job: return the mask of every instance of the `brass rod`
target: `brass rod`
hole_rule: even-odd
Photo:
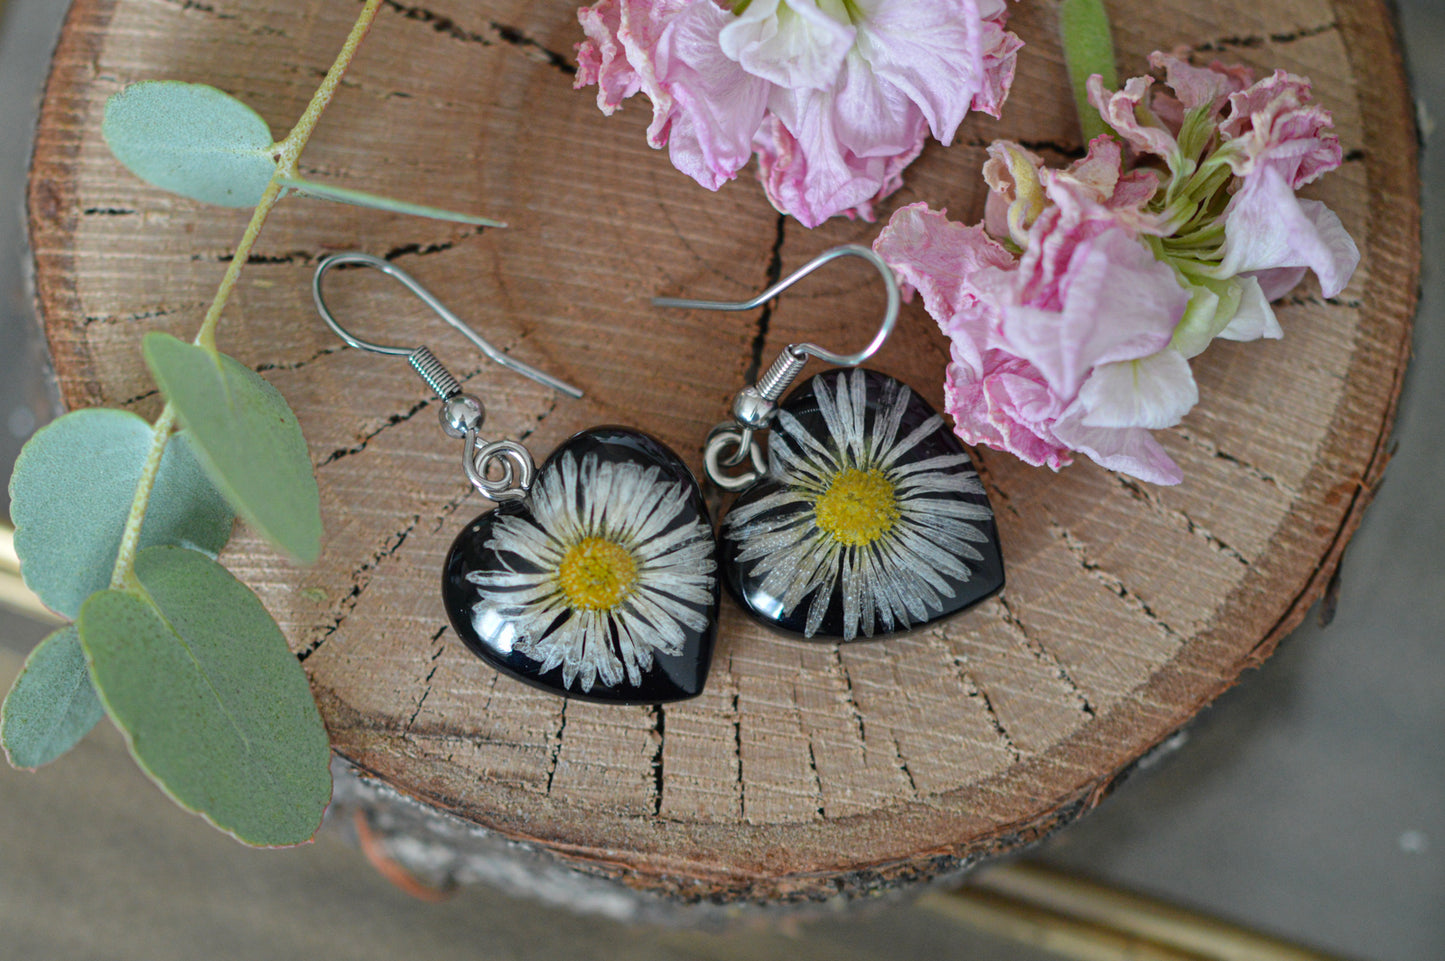
[[[0,604],[40,621],[59,624],[65,621],[45,606],[24,583],[20,573],[19,559],[14,547],[13,530],[8,525],[0,524]]]
[[[926,896],[919,904],[979,928],[1081,961],[1129,961],[1179,958],[1194,961],[1339,961],[1343,959],[1193,911],[1120,890],[1034,863],[1016,862],[983,869],[971,876],[967,885],[956,892]]]

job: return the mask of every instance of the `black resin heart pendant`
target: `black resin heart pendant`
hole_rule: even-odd
[[[453,626],[470,649],[499,670],[560,695],[617,703],[659,703],[697,696],[704,686],[714,644],[719,591],[715,537],[695,478],[673,452],[650,436],[625,428],[599,426],[575,435],[553,453],[539,470],[527,497],[476,518],[455,540],[443,569],[443,597]]]
[[[842,369],[821,373],[790,394],[780,407],[769,437],[768,472],[738,497],[722,523],[720,550],[728,589],[745,609],[770,626],[809,638],[850,640],[885,635],[922,626],[971,606],[1002,588],[1004,575],[993,512],[968,454],[938,413],[900,381],[867,369]]]

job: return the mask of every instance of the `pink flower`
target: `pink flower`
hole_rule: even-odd
[[[1169,268],[1157,261],[1139,240],[1117,224],[1083,181],[1065,176],[1049,184],[1071,207],[1051,206],[1029,229],[1030,245],[1019,260],[979,228],[956,224],[921,203],[897,210],[873,246],[896,270],[906,290],[922,292],[925,307],[952,341],[946,384],[946,407],[962,440],[1011,452],[1030,464],[1058,469],[1071,463],[1070,451],[1082,451],[1105,466],[1157,483],[1178,483],[1181,473],[1146,429],[1175,423],[1198,398],[1186,361],[1167,346],[1188,300]]]
[[[901,186],[901,171],[918,155],[929,133],[947,145],[969,109],[997,114],[1011,82],[1019,40],[1004,30],[1005,0],[750,0],[737,16],[709,0],[603,0],[578,12],[587,40],[578,46],[577,88],[597,84],[599,109],[609,115],[627,98],[641,91],[654,108],[647,141],[655,147],[667,146],[674,165],[710,190],[735,177],[755,151],[759,158],[759,176],[773,205],[811,227],[838,213],[872,219],[872,205]]]
[[[1153,114],[1178,136],[1190,111],[1202,110],[1205,121],[1216,121],[1231,94],[1246,89],[1253,81],[1253,72],[1247,66],[1225,65],[1216,60],[1206,68],[1194,67],[1177,55],[1170,55],[1155,51],[1149,58],[1151,66],[1165,71],[1166,85],[1169,89],[1156,92],[1152,102]]]
[[[1255,83],[1248,69],[1212,64],[1207,68],[1192,67],[1180,57],[1154,53],[1150,63],[1165,71],[1168,90],[1155,93],[1152,113],[1142,107],[1151,78],[1133,78],[1117,94],[1104,90],[1097,76],[1090,81],[1091,100],[1120,135],[1139,152],[1159,155],[1168,165],[1172,180],[1164,203],[1156,212],[1162,231],[1161,258],[1191,279],[1196,305],[1186,326],[1191,346],[1184,352],[1191,357],[1216,335],[1239,340],[1283,334],[1267,303],[1293,289],[1307,269],[1314,271],[1327,298],[1340,293],[1358,264],[1359,252],[1336,216],[1319,202],[1299,199],[1294,191],[1340,165],[1343,153],[1328,111],[1311,103],[1310,81],[1281,70]],[[1208,317],[1201,305],[1212,298],[1221,313]],[[1206,289],[1207,279],[1226,281],[1227,289]],[[1226,166],[1234,177],[1221,176]]]
[[[1200,398],[1189,361],[1218,337],[1245,340],[1283,336],[1268,300],[1282,295],[1312,269],[1327,297],[1340,292],[1357,264],[1359,254],[1337,217],[1317,201],[1298,199],[1294,190],[1341,162],[1328,113],[1310,104],[1308,81],[1280,72],[1256,84],[1245,68],[1192,66],[1179,57],[1155,53],[1150,61],[1167,76],[1160,89],[1152,77],[1132,78],[1116,93],[1091,77],[1089,98],[1124,142],[1096,137],[1083,158],[1057,171],[1017,143],[991,144],[983,174],[990,188],[983,226],[965,227],[918,203],[896,212],[873,246],[898,274],[907,293],[918,292],[952,344],[945,385],[946,407],[962,440],[1010,452],[1030,464],[1060,469],[1081,452],[1104,467],[1159,484],[1179,484],[1183,474],[1151,432],[1178,424]],[[1125,166],[1125,151],[1155,168]]]
[[[1331,113],[1318,106],[1310,105],[1310,84],[1306,79],[1278,70],[1274,75],[1229,96],[1229,115],[1220,126],[1221,133],[1237,149],[1228,156],[1235,174],[1247,177],[1263,166],[1278,171],[1292,190],[1318,179],[1323,174],[1338,167],[1342,161],[1342,150],[1338,137],[1328,131],[1332,124]]]

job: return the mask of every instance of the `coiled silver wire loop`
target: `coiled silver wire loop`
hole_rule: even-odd
[[[334,266],[350,264],[372,267],[399,281],[440,317],[471,340],[490,360],[578,399],[583,392],[569,384],[502,353],[475,332],[411,276],[385,260],[362,252],[346,252],[323,258],[313,276],[313,296],[320,316],[341,339],[352,347],[386,355],[404,356],[442,402],[438,417],[446,434],[466,440],[463,464],[468,479],[483,496],[498,502],[523,499],[535,479],[536,466],[527,448],[511,440],[489,442],[479,435],[486,409],[478,398],[462,393],[461,385],[426,346],[411,348],[378,344],[360,339],[340,325],[326,305],[322,291],[323,276]],[[493,478],[494,468],[501,475]]]
[[[718,487],[731,492],[737,492],[751,485],[767,471],[766,459],[760,444],[754,437],[752,429],[740,428],[731,423],[723,423],[714,428],[709,434],[704,452],[704,464],[707,475]],[[735,467],[749,460],[749,468],[738,474],[727,474],[727,468]],[[731,454],[723,455],[731,449]]]
[[[535,479],[535,464],[528,450],[519,443],[509,440],[486,442],[473,431],[468,434],[464,466],[469,480],[482,495],[496,502],[518,500],[525,497]],[[489,475],[494,464],[500,467],[503,476],[492,480]]]

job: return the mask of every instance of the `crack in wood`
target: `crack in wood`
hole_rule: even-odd
[[[113,217],[134,215],[139,212],[136,209],[119,207],[89,207],[82,210],[83,216],[98,216]]]
[[[87,327],[99,323],[113,324],[138,322],[172,315],[195,309],[200,309],[201,305],[197,304],[193,304],[182,307],[167,307],[124,314],[104,314],[88,315],[82,318],[81,327]]]
[[[546,410],[535,416],[535,420],[533,424],[518,434],[516,439],[519,443],[525,441],[533,435],[558,407],[560,402],[558,399],[554,399]]]
[[[420,257],[451,250],[462,240],[450,240],[425,244],[417,243],[410,243],[395,247],[383,254],[381,258],[391,263],[403,257],[412,256]],[[474,230],[468,232],[467,236],[476,236],[482,233],[485,228],[478,227]]]
[[[304,250],[293,250],[289,252],[274,254],[252,253],[247,256],[246,265],[312,264],[320,258],[316,253]],[[222,263],[230,263],[234,258],[234,253],[228,253],[214,257],[215,262]],[[192,261],[199,261],[205,259],[203,255],[193,255]]]
[[[1182,521],[1187,532],[1202,539],[1218,552],[1230,558],[1247,568],[1252,566],[1250,560],[1204,526],[1198,523],[1183,509],[1169,509],[1145,486],[1123,475],[1111,473],[1111,477],[1134,499],[1145,505],[1158,515],[1167,519]]]
[[[651,760],[653,776],[653,816],[660,816],[663,802],[664,783],[665,713],[663,704],[653,706],[654,730],[658,744]]]
[[[950,656],[960,682],[963,686],[967,696],[971,698],[978,698],[997,736],[1010,753],[1012,763],[1018,763],[1022,758],[1022,751],[1017,747],[998,713],[995,709],[988,693],[967,668],[964,657],[950,651]]]
[[[1299,492],[1279,481],[1267,472],[1253,464],[1223,450],[1218,445],[1206,438],[1195,434],[1183,426],[1174,427],[1175,436],[1213,457],[1234,465],[1255,479],[1293,498],[1299,498]]]
[[[198,0],[161,0],[166,4],[177,8],[183,12],[192,11],[207,14],[223,21],[232,21],[242,19],[238,14],[223,13],[217,10],[215,6],[207,3],[198,2]]]
[[[568,76],[575,76],[578,68],[567,57],[546,47],[539,42],[527,36],[517,28],[491,21],[489,25],[495,30],[503,41],[509,44],[536,53],[528,59],[548,64]]]
[[[963,678],[968,687],[966,689],[969,697],[976,697],[980,700],[985,712],[991,723],[996,734],[1009,752],[1012,763],[1017,764],[1022,760],[1022,752],[1015,743],[994,706],[988,692],[964,671]]]
[[[258,374],[275,371],[282,372],[288,372],[301,369],[323,358],[348,348],[339,344],[335,346],[320,349],[305,359],[286,363],[264,363],[253,368]]]
[[[902,750],[901,743],[896,735],[891,740],[894,748],[894,752],[899,768],[905,777],[915,800],[921,799],[922,795]]]
[[[738,811],[740,819],[746,820],[747,814],[745,780],[743,774],[743,754],[741,724],[740,699],[740,694],[735,686],[731,694],[731,713],[730,718],[733,734],[735,758],[736,758]],[[729,674],[735,678],[731,673],[731,663],[729,667]]]
[[[518,48],[533,61],[548,64],[568,76],[574,76],[578,69],[569,59],[528,36],[519,28],[493,21],[486,22],[491,34],[465,28],[451,18],[421,6],[403,4],[395,0],[385,0],[384,6],[406,19],[427,25],[436,32],[458,41],[485,46],[492,46],[500,43]]]
[[[156,396],[160,393],[159,388],[153,388],[144,392],[125,399],[119,402],[116,406],[124,408]]]
[[[751,354],[749,364],[744,374],[745,383],[751,384],[755,382],[761,369],[763,355],[766,349],[768,335],[772,313],[776,300],[771,300],[763,304],[762,309],[756,321],[756,330],[750,346]],[[783,262],[782,251],[785,242],[787,215],[779,214],[776,221],[775,237],[765,275],[764,289],[772,286],[781,278]]]
[[[867,753],[866,722],[860,708],[855,699],[855,691],[851,676],[841,656],[841,648],[836,645],[833,652],[836,666],[844,684],[847,705],[851,712],[859,741],[866,759]]]
[[[1192,50],[1199,53],[1220,52],[1233,48],[1258,48],[1265,44],[1284,45],[1339,29],[1339,24],[1336,20],[1327,23],[1291,31],[1260,35],[1227,36],[1199,45],[1192,46]]]
[[[1051,154],[1060,159],[1071,160],[1080,159],[1086,155],[1087,151],[1085,146],[1079,143],[1044,139],[1034,140],[1013,140],[1009,141],[1037,154],[1045,155],[1045,159],[1050,159],[1047,155]],[[981,149],[985,149],[996,141],[975,137],[963,142],[964,146]]]
[[[1276,299],[1272,304],[1287,306],[1319,306],[1328,305],[1358,310],[1363,308],[1363,303],[1360,299],[1345,298],[1338,296],[1323,298],[1316,294],[1302,293],[1296,293]]]
[[[814,746],[810,737],[808,741],[808,765],[813,778],[813,787],[816,804],[815,812],[820,820],[826,820],[827,818],[823,802],[823,795],[821,783],[821,776],[818,769]]]
[[[544,794],[550,797],[561,753],[567,721],[567,708],[569,703],[569,699],[563,698],[560,706],[558,727],[552,736],[552,745],[549,754],[549,761]]]
[[[334,450],[315,466],[318,470],[346,457],[361,453],[365,450],[372,440],[392,427],[410,420],[417,414],[431,405],[433,398],[425,398],[416,404],[403,414],[392,414],[383,425],[362,436],[357,444],[348,448],[339,448]]]
[[[447,647],[446,643],[437,644],[448,628],[444,626],[434,633],[430,639],[432,643],[437,645],[431,657],[432,667],[423,681],[424,688],[408,720],[402,729],[401,736],[405,738],[409,737],[419,714],[432,689],[431,683],[437,671],[439,666],[436,662]]]
[[[1141,614],[1174,641],[1183,643],[1184,637],[1156,613],[1147,602],[1131,591],[1120,578],[1104,569],[1089,557],[1087,547],[1068,530],[1054,520],[1049,520],[1047,526],[1050,533],[1069,551],[1081,568],[1102,585],[1118,596],[1132,609]]]
[[[352,588],[336,607],[331,624],[325,626],[309,645],[297,653],[297,660],[303,663],[321,647],[330,637],[336,633],[354,608],[371,582],[379,563],[397,552],[420,523],[422,517],[418,514],[413,516],[405,528],[391,537],[389,546],[384,546],[351,573]]]
[[[1063,682],[1077,702],[1080,711],[1090,718],[1097,716],[1096,711],[1085,691],[1072,676],[1065,665],[1032,636],[1026,625],[1014,612],[1006,597],[1001,594],[996,596],[1000,606],[1005,623],[1015,629],[1023,640],[1026,648],[1043,667]]]

